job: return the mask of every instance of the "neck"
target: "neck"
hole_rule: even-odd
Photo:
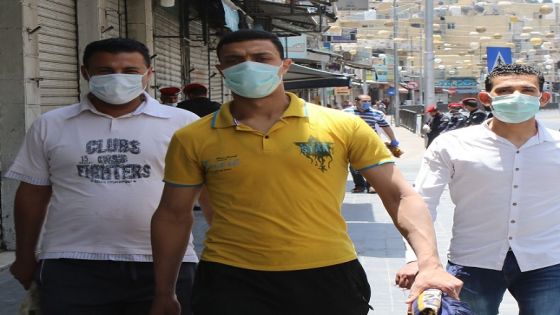
[[[283,112],[289,107],[290,99],[288,95],[286,95],[284,90],[280,85],[273,93],[263,98],[256,99],[248,98],[233,94],[233,101],[230,106],[230,110],[234,118],[240,121],[247,119],[261,117],[267,119],[276,119],[282,116]]]
[[[100,112],[113,117],[119,117],[135,111],[145,99],[144,94],[142,94],[136,98],[126,104],[114,105],[105,102],[101,100],[96,97],[90,92],[87,97],[94,107]]]
[[[519,148],[528,140],[536,134],[538,130],[536,120],[532,118],[524,122],[516,124],[505,123],[494,118],[493,117],[489,124],[489,128],[497,135],[506,139]]]

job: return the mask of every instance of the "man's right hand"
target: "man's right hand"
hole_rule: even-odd
[[[159,295],[154,298],[150,312],[150,315],[181,315],[181,306],[177,299],[176,295],[174,294],[172,295]]]
[[[33,280],[34,273],[38,265],[38,263],[35,258],[21,259],[16,259],[10,267],[10,272],[14,277],[15,279],[19,281],[22,286],[27,290],[30,286]]]

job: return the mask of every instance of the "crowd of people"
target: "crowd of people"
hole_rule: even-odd
[[[480,124],[488,118],[493,117],[490,111],[481,109],[476,98],[465,98],[458,102],[453,102],[448,104],[448,112],[444,113],[441,112],[437,105],[431,105],[426,108],[426,112],[429,116],[425,124],[422,128],[422,132],[426,135],[427,139],[426,143],[426,147],[428,147],[436,137],[443,133],[461,128]]]
[[[524,315],[560,315],[560,215],[560,198],[553,185],[560,169],[560,133],[548,130],[534,120],[537,109],[547,103],[551,95],[542,91],[543,75],[528,66],[498,66],[487,78],[486,91],[479,94],[480,101],[491,108],[495,118],[485,121],[475,108],[467,118],[453,105],[449,116],[437,119],[480,125],[453,131],[450,127],[429,146],[414,187],[402,176],[388,147],[398,147],[399,143],[380,110],[373,110],[369,95],[361,95],[343,112],[312,104],[283,89],[282,78],[292,64],[275,34],[256,30],[242,30],[226,34],[217,45],[218,69],[234,99],[220,106],[210,103],[200,84],[160,91],[165,107],[145,92],[153,72],[147,47],[132,39],[108,39],[92,42],[84,49],[82,75],[89,83],[89,93],[80,103],[47,112],[33,123],[12,166],[4,176],[21,181],[15,197],[16,259],[9,270],[25,288],[37,283],[42,314],[154,314],[238,315],[287,314],[366,315],[370,310],[370,286],[341,213],[349,166],[356,183],[355,192],[376,192],[408,246],[407,263],[396,276],[396,285],[411,289],[407,302],[411,305],[421,293],[431,288],[442,291],[450,314],[495,315],[505,289],[512,291]],[[449,184],[456,212],[447,271],[439,260],[433,223],[439,198],[445,186]],[[193,206],[198,200],[209,225],[200,261],[192,246]],[[377,125],[391,140],[386,145],[375,131]],[[189,100],[179,104],[177,96],[183,90]],[[202,98],[202,106],[193,106],[191,101]]]

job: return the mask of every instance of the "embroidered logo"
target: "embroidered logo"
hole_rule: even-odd
[[[300,149],[300,153],[310,160],[312,164],[318,167],[321,172],[324,172],[328,170],[333,159],[332,155],[333,147],[333,142],[321,142],[317,139],[311,136],[307,142],[294,142]]]

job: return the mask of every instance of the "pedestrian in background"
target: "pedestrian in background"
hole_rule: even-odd
[[[177,107],[179,96],[181,89],[177,87],[169,86],[171,87],[167,87],[161,88],[159,89],[160,95],[160,100],[162,104],[171,106],[176,107]]]
[[[447,123],[444,119],[444,116],[438,109],[435,105],[431,105],[427,107],[426,112],[429,116],[429,117],[422,129],[426,136],[427,137],[426,148],[431,144],[436,137],[440,135],[440,133],[447,127]]]
[[[152,314],[179,314],[173,286],[193,219],[190,210],[202,183],[207,187],[214,211],[214,215],[197,272],[193,293],[193,309],[196,315],[217,314],[330,314],[343,315],[367,314],[369,309],[370,287],[348,234],[340,208],[344,194],[349,162],[375,187],[400,231],[409,239],[419,256],[421,266],[416,286],[411,293],[410,302],[427,287],[439,288],[456,297],[462,283],[444,271],[437,256],[433,228],[425,205],[395,167],[388,150],[371,128],[360,118],[308,103],[294,94],[285,92],[281,78],[289,69],[292,60],[284,58],[282,44],[276,35],[264,31],[244,30],[226,34],[217,45],[218,67],[233,95],[233,101],[222,106],[220,110],[178,131],[172,139],[166,158],[165,186],[161,202],[152,220],[152,237],[158,294],[152,309]]]
[[[479,99],[486,106],[491,107],[494,117],[477,126],[446,133],[438,137],[426,151],[415,186],[428,205],[434,219],[441,194],[447,184],[455,207],[447,270],[465,282],[460,295],[462,301],[466,301],[477,315],[496,315],[506,289],[510,292],[519,305],[520,315],[551,315],[560,314],[560,220],[560,195],[556,184],[560,175],[560,132],[545,128],[534,116],[550,100],[551,95],[543,90],[544,78],[542,73],[529,66],[516,64],[496,66],[485,80],[485,92],[479,93]],[[410,287],[417,269],[414,262],[410,262],[398,272],[396,282],[402,287]],[[415,260],[409,249],[407,256],[408,261]]]
[[[384,132],[390,140],[390,145],[398,148],[399,142],[396,138],[394,133],[388,122],[385,119],[385,115],[381,111],[373,109],[371,103],[371,96],[363,94],[365,95],[360,95],[355,99],[356,105],[350,108],[345,109],[344,112],[358,116],[362,119],[376,132],[378,127],[384,131]],[[350,170],[354,184],[354,188],[352,189],[352,193],[361,193],[366,192],[371,193],[375,193],[374,189],[364,178],[359,172],[350,166]]]
[[[197,83],[186,84],[183,91],[187,99],[179,103],[177,107],[183,109],[190,111],[196,114],[200,117],[203,117],[218,110],[222,104],[212,101],[208,97],[208,89],[204,85]]]
[[[485,112],[478,107],[478,102],[476,98],[466,98],[461,101],[461,102],[464,106],[464,107],[469,113],[469,115],[466,122],[466,126],[469,126],[481,124],[487,117],[487,116],[486,112]]]
[[[27,289],[35,279],[40,291],[41,315],[75,314],[147,314],[154,297],[154,279],[149,230],[150,219],[161,196],[165,153],[173,131],[199,118],[190,112],[162,105],[144,91],[153,75],[148,50],[144,44],[130,39],[113,38],[92,42],[85,47],[81,71],[83,76],[89,83],[90,92],[80,103],[49,111],[36,120],[27,133],[23,144],[6,177],[21,181],[15,197],[16,259],[10,269],[15,278]],[[183,314],[190,314],[189,299],[197,257],[194,251],[191,237],[185,251],[176,257],[181,267],[177,270],[178,279],[173,287],[183,306]],[[40,233],[43,239],[38,245]]]
[[[467,116],[462,113],[463,107],[462,103],[450,103],[448,106],[449,112],[442,118],[442,122],[445,123],[445,128],[441,131],[442,133],[462,128],[466,126],[467,120]]]

